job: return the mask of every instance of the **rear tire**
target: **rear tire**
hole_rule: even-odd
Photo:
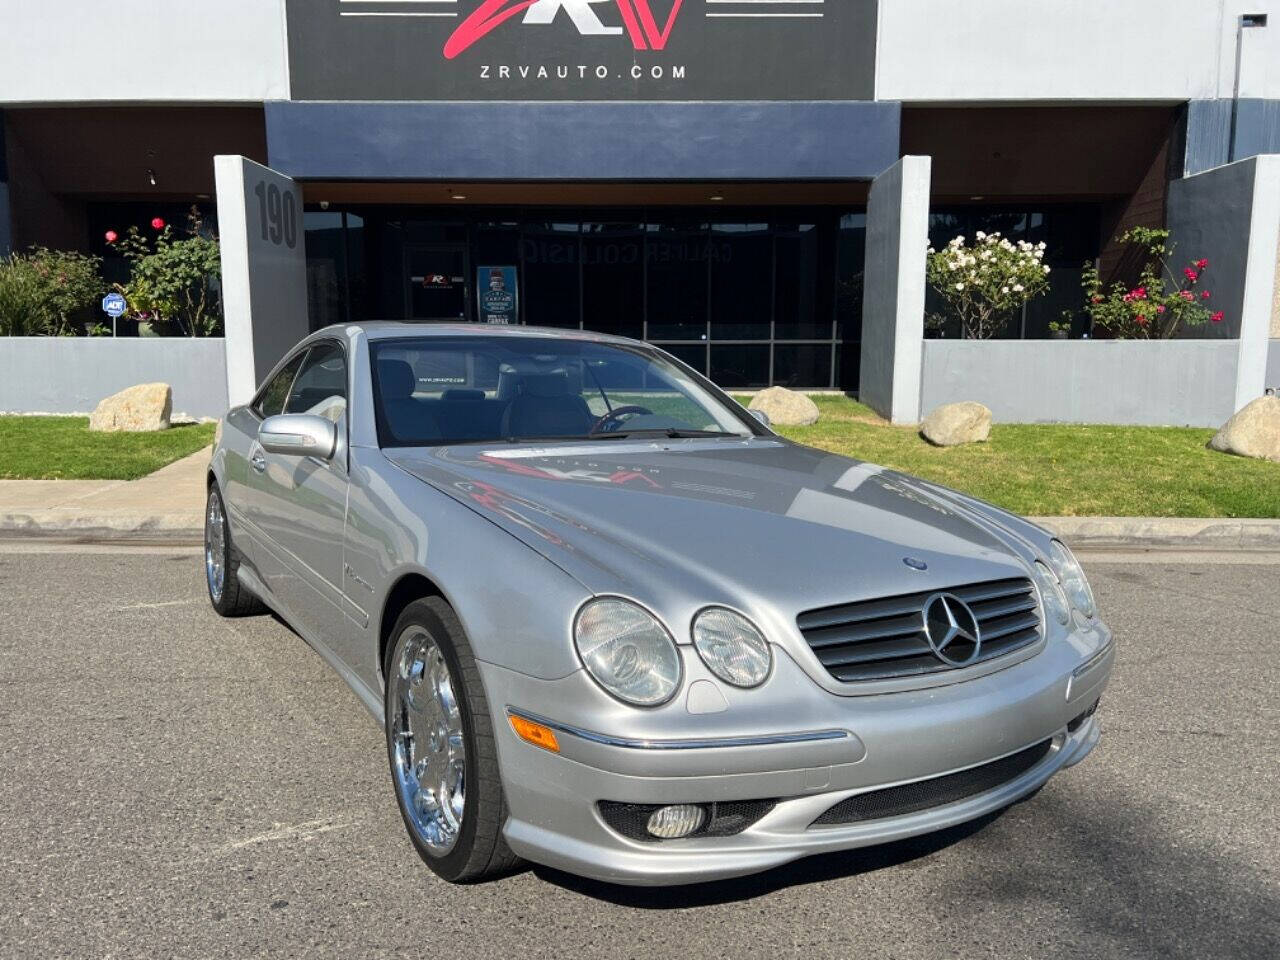
[[[206,582],[212,607],[222,617],[236,617],[266,613],[266,606],[240,583],[238,576],[241,558],[232,540],[225,509],[217,482],[213,481],[209,486],[205,515],[205,562]]]
[[[475,883],[508,874],[521,862],[508,847],[501,833],[508,814],[499,771],[495,738],[487,700],[472,650],[456,614],[442,598],[430,597],[411,602],[396,621],[384,668],[386,691],[384,697],[385,732],[392,781],[398,807],[414,848],[433,872],[450,883]]]

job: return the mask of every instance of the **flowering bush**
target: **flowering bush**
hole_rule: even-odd
[[[132,318],[161,326],[176,325],[182,333],[192,336],[216,336],[221,334],[222,316],[217,294],[217,282],[220,275],[220,256],[218,239],[205,235],[200,217],[193,207],[185,237],[177,237],[172,227],[157,216],[150,224],[158,233],[153,241],[131,226],[123,239],[114,231],[107,231],[105,237],[131,265],[130,280],[116,289],[125,296]]]
[[[92,311],[103,290],[99,258],[71,252],[36,247],[26,254],[16,254],[0,261],[0,335],[53,336],[74,335],[93,316]]]
[[[960,321],[962,337],[969,339],[990,339],[1004,329],[1010,316],[1029,301],[1047,291],[1050,268],[1043,264],[1045,243],[1033,244],[1026,241],[1011,242],[997,233],[987,234],[978,230],[972,246],[967,246],[963,235],[954,238],[940,251],[929,248],[926,271],[927,281],[947,302]]]
[[[1168,265],[1174,249],[1166,243],[1169,231],[1135,227],[1119,238],[1120,244],[1136,244],[1145,250],[1145,260],[1137,284],[1131,288],[1118,282],[1104,291],[1096,265],[1086,263],[1082,279],[1087,308],[1096,328],[1118,339],[1167,339],[1176,336],[1181,330],[1206,323],[1217,324],[1223,321],[1223,311],[1211,311],[1207,303],[1212,298],[1209,289],[1196,289],[1203,281],[1210,262],[1203,258],[1191,261],[1177,273]]]

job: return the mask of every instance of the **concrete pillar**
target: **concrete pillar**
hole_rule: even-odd
[[[1280,155],[1261,155],[1221,166],[1171,183],[1168,204],[1168,221],[1172,242],[1176,245],[1175,262],[1204,256],[1211,261],[1206,284],[1212,291],[1213,307],[1225,313],[1222,325],[1191,330],[1188,336],[1237,337],[1239,350],[1234,405],[1237,410],[1265,392],[1273,313],[1277,308],[1277,262],[1280,257]]]
[[[914,423],[920,419],[921,378],[931,159],[926,156],[907,156],[872,181],[867,210],[862,340],[859,399],[894,423]]]
[[[214,161],[221,254],[228,398],[231,406],[249,402],[266,373],[309,331],[306,288],[306,271],[302,195],[294,181],[241,156],[215,156]]]

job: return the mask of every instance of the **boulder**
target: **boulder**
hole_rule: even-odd
[[[1209,447],[1215,450],[1241,456],[1280,462],[1280,396],[1263,396],[1252,401],[1232,416],[1209,441]]]
[[[991,411],[979,402],[957,402],[936,407],[923,421],[920,432],[927,441],[938,446],[949,446],[986,441],[989,437],[992,418]]]
[[[772,425],[791,426],[802,426],[814,424],[819,418],[819,410],[813,400],[806,395],[781,387],[774,386],[761,391],[754,396],[749,405],[749,409],[761,411],[767,414]]]
[[[169,429],[172,409],[172,392],[168,383],[146,383],[127,388],[102,400],[91,414],[89,426],[91,430],[111,432],[123,431],[134,432],[145,432]]]

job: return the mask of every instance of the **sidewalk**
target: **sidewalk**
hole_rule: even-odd
[[[0,537],[52,537],[89,540],[146,539],[198,542],[203,540],[203,514],[206,492],[205,479],[212,449],[207,447],[138,480],[0,480]]]
[[[81,540],[161,540],[180,543],[198,543],[203,541],[203,514],[210,449],[206,448],[135,481],[0,480],[0,537],[51,537]],[[1031,517],[1077,549],[1141,549],[1280,550],[1280,519],[1096,517]]]

